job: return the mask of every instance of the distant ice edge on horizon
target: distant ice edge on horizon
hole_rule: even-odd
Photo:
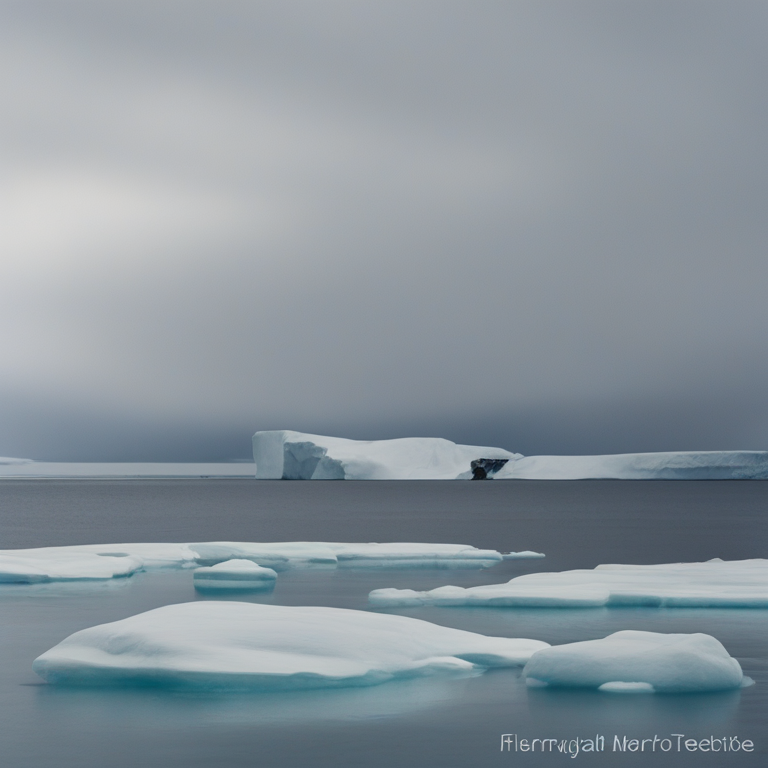
[[[618,454],[598,456],[524,456],[501,448],[461,445],[442,438],[403,438],[374,441],[362,441],[283,430],[256,432],[253,437],[253,452],[257,479],[323,480],[470,479],[528,479],[535,480],[624,479],[711,480],[720,479],[768,479],[768,451],[694,451]]]

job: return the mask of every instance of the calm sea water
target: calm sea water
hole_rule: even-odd
[[[114,583],[2,587],[0,596],[0,764],[5,768],[207,767],[402,766],[590,766],[764,766],[768,755],[768,611],[619,609],[575,610],[444,608],[407,609],[398,612],[442,624],[495,635],[529,637],[560,643],[600,637],[620,629],[710,633],[720,639],[757,685],[738,692],[676,696],[610,695],[593,692],[530,690],[521,684],[519,670],[500,670],[464,680],[416,680],[366,689],[260,694],[215,695],[141,690],[79,690],[43,685],[30,669],[32,659],[74,631],[166,604],[197,599],[189,571],[141,574]],[[525,572],[595,566],[604,562],[647,563],[768,556],[768,482],[372,482],[316,483],[234,480],[146,481],[46,481],[0,482],[0,548],[137,541],[290,540],[455,542],[503,550],[535,549],[548,554],[543,561],[510,561],[486,571],[290,571],[281,573],[273,595],[246,599],[294,605],[326,605],[364,609],[370,589],[389,586],[425,589],[448,583],[464,586],[500,582]],[[694,738],[734,736],[755,741],[755,753],[617,753],[610,751],[614,736],[643,739],[677,733]],[[533,738],[606,738],[606,752],[576,756],[500,752],[501,734]]]

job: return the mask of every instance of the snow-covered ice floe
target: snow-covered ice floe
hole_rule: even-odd
[[[663,479],[680,480],[715,479],[768,479],[768,452],[758,451],[718,451],[714,452],[666,452],[585,456],[524,456],[508,462],[494,474],[493,479],[531,479],[554,480],[593,479]]]
[[[522,456],[499,448],[460,445],[441,438],[405,438],[375,441],[360,441],[283,430],[257,432],[253,437],[253,451],[257,469],[256,477],[262,479],[343,479],[366,480],[415,479],[455,479],[460,477],[490,476],[510,460]]]
[[[444,606],[476,606],[566,608],[585,608],[609,606],[636,606],[716,608],[768,608],[768,560],[762,559],[727,561],[717,559],[706,562],[651,565],[601,565],[592,570],[535,573],[519,576],[506,583],[463,588],[455,586],[446,586],[423,592],[405,589],[378,589],[370,593],[368,602],[378,607],[437,605]]]
[[[750,678],[744,677],[738,661],[731,657],[719,641],[708,634],[663,634],[643,631],[625,630],[600,639],[555,646],[536,652],[524,667],[523,676],[529,686],[579,687],[617,693],[657,692],[662,693],[702,692],[734,689],[753,684]]]
[[[195,589],[202,591],[264,591],[273,589],[277,578],[277,573],[273,569],[260,566],[250,560],[232,559],[213,566],[199,568],[194,571],[193,578]]]
[[[31,583],[113,578],[130,575],[140,570],[163,568],[189,568],[197,566],[212,566],[232,559],[245,560],[278,571],[293,568],[323,567],[332,568],[486,568],[501,562],[506,556],[494,550],[485,550],[459,544],[294,542],[203,542],[199,543],[142,543],[87,545],[11,550],[0,550],[0,583]]]
[[[11,550],[0,553],[0,583],[41,583],[53,581],[76,581],[103,580],[129,576],[142,569],[144,564],[141,558],[119,555],[102,555],[89,552],[49,551],[41,556],[33,554],[34,550],[18,550],[18,555]]]
[[[136,616],[78,631],[33,661],[33,669],[48,682],[81,685],[144,684],[202,686],[220,688],[302,688],[373,685],[393,679],[428,675],[473,675],[489,667],[520,666],[547,644],[536,640],[490,637],[406,617],[327,607],[294,607],[235,602],[206,601],[164,606]]]

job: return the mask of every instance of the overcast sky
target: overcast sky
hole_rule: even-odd
[[[213,460],[248,456],[253,430],[283,428],[360,438],[432,435],[530,453],[581,453],[655,450],[768,448],[768,90],[768,6],[763,2],[526,2],[488,1],[268,2],[38,2],[0,4],[0,454],[52,460]]]

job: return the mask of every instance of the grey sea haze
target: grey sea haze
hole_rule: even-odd
[[[362,689],[247,695],[185,694],[157,689],[111,690],[60,688],[42,683],[31,671],[31,660],[74,631],[163,605],[197,599],[189,570],[139,574],[113,583],[11,586],[0,589],[0,694],[2,765],[11,768],[162,766],[437,766],[556,765],[569,758],[562,754],[503,753],[500,749],[501,734],[514,733],[523,738],[607,738],[606,753],[579,753],[580,765],[761,766],[768,751],[768,612],[757,610],[660,610],[644,608],[575,610],[448,608],[406,609],[398,613],[472,631],[564,643],[603,636],[621,629],[710,633],[719,639],[757,684],[741,691],[721,694],[662,696],[621,696],[578,691],[529,690],[522,684],[518,670],[502,670],[463,680],[416,680]],[[498,582],[532,571],[589,568],[604,562],[644,563],[764,557],[768,548],[768,483],[757,481],[614,481],[469,483],[420,481],[323,483],[231,480],[8,480],[0,483],[0,548],[134,541],[287,540],[456,542],[504,550],[534,549],[547,553],[543,561],[509,561],[488,570],[289,571],[280,574],[274,594],[244,599],[290,605],[328,605],[366,610],[369,590],[387,586],[427,589],[449,583],[465,586]],[[614,735],[645,739],[675,733],[697,738],[733,737],[755,741],[755,753],[614,754],[610,748]]]

